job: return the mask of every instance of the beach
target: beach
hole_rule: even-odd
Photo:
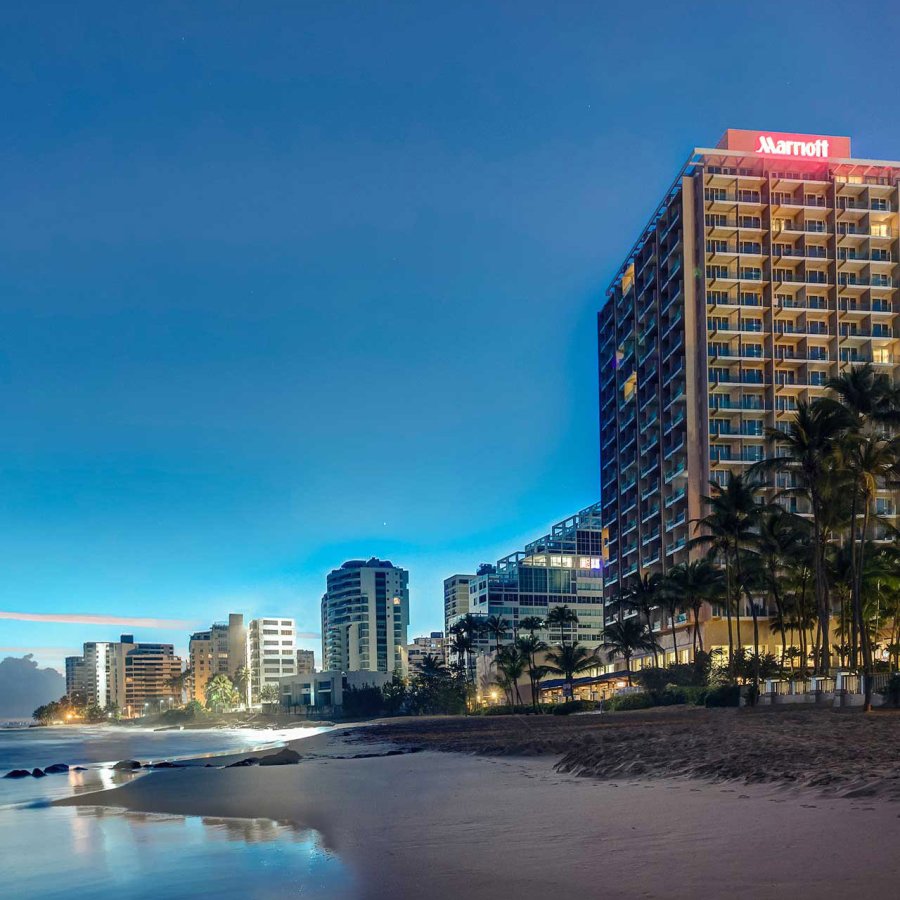
[[[359,897],[509,897],[563,889],[591,897],[753,897],[831,898],[894,893],[900,873],[896,844],[900,835],[900,805],[891,801],[897,772],[900,717],[841,717],[817,710],[784,717],[703,710],[656,716],[621,714],[598,717],[547,717],[398,720],[318,735],[291,744],[303,757],[298,765],[222,768],[199,766],[154,772],[114,790],[60,800],[62,806],[109,806],[150,813],[211,817],[265,818],[316,831],[325,850],[338,856],[353,874]],[[756,779],[761,740],[795,740],[799,729],[806,736],[795,752],[816,755],[851,739],[875,738],[875,744],[855,749],[876,755],[886,751],[878,741],[894,741],[867,789],[842,755],[830,774],[840,780],[812,786],[801,778]],[[677,758],[679,728],[695,732],[694,753],[730,732],[744,749],[721,750],[736,767],[743,753],[743,778],[733,772],[677,774],[674,766],[598,776],[596,741],[609,742],[602,754],[624,761],[626,744],[639,759],[648,747],[668,742]],[[647,738],[651,727],[659,729],[659,740]],[[575,753],[592,765],[576,765]]]

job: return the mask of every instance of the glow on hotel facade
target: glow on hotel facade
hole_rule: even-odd
[[[744,472],[765,454],[765,428],[786,425],[799,402],[824,394],[824,382],[848,366],[867,361],[892,378],[898,375],[898,219],[900,162],[852,159],[848,137],[728,130],[715,148],[694,150],[614,278],[598,316],[602,518],[607,544],[606,592],[609,604],[632,575],[665,570],[702,552],[687,547],[711,480],[723,484],[729,472]],[[876,501],[880,515],[895,517],[894,497],[885,492]],[[607,622],[616,617],[608,605]]]

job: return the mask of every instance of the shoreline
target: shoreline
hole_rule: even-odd
[[[695,777],[621,775],[603,779],[559,771],[562,754],[546,751],[534,756],[438,752],[421,737],[450,721],[438,718],[353,725],[288,743],[304,757],[297,765],[225,768],[198,766],[152,772],[117,789],[56,801],[58,806],[109,806],[141,812],[208,817],[265,818],[316,830],[326,848],[338,855],[355,873],[363,898],[465,895],[474,900],[563,888],[581,891],[587,896],[692,898],[724,891],[739,898],[857,896],[874,890],[889,896],[900,874],[895,848],[900,829],[896,805],[874,797],[840,798],[780,784],[717,783]],[[420,734],[415,742],[400,737],[396,729]],[[615,727],[641,730],[641,724],[619,723]],[[399,747],[411,745],[420,752],[398,753]]]

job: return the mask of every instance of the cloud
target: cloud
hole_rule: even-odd
[[[311,640],[321,640],[321,633],[309,632],[297,632],[296,636],[298,639]]]
[[[0,646],[0,653],[9,653],[17,655],[30,655],[42,657],[51,657],[55,659],[62,659],[67,656],[80,655],[82,651],[82,648],[59,647],[37,647],[15,646]]]
[[[50,614],[0,611],[0,619],[6,619],[36,622],[74,624],[119,625],[135,627],[180,630],[185,630],[195,627],[198,623],[193,621],[172,619],[151,618],[85,614]]]
[[[65,693],[65,680],[60,673],[52,669],[39,667],[37,662],[29,656],[17,659],[8,657],[0,661],[0,718],[30,718],[32,711],[38,706],[51,700],[57,699]]]

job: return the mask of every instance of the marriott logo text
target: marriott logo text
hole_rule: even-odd
[[[759,146],[756,152],[761,153],[785,156],[805,157],[828,158],[829,140],[820,138],[814,141],[776,140],[767,135],[759,135]]]

